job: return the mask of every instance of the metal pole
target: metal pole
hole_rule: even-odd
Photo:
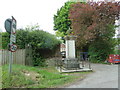
[[[11,51],[9,51],[9,74],[11,74],[12,71],[12,52]],[[11,36],[10,36],[10,47],[12,45],[12,42],[11,42]],[[9,47],[9,48],[11,48]],[[9,49],[9,50],[11,50]]]
[[[9,51],[9,73],[13,72],[12,71],[12,66],[13,56],[11,51]]]
[[[9,52],[9,74],[11,74],[12,70],[12,66],[13,56],[11,51],[10,50]],[[11,26],[11,31],[10,40],[10,44],[9,51],[11,46],[12,44],[12,40],[11,42],[12,35],[12,31],[13,27],[12,29],[13,23],[12,21]],[[13,21],[13,16],[12,19]]]

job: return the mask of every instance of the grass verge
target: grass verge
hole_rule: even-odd
[[[76,81],[75,80],[83,78],[83,74],[88,74],[88,72],[80,73],[76,72],[78,73],[60,73],[53,67],[46,67],[42,68],[36,67],[25,66],[19,65],[12,65],[12,71],[11,76],[8,72],[8,65],[4,65],[3,67],[2,65],[2,88],[53,88],[58,87],[65,84],[72,82]]]

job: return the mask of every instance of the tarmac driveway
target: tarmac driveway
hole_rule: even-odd
[[[92,64],[91,66],[94,72],[90,74],[83,80],[78,82],[73,85],[71,85],[64,88],[118,88],[118,66],[117,64],[113,65],[99,64]]]

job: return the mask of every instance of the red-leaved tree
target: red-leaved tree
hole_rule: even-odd
[[[110,25],[114,25],[115,24],[115,20],[118,19],[120,11],[120,7],[119,2],[111,3],[113,2],[104,3],[106,2],[100,2],[96,3],[90,2],[92,3],[85,3],[87,4],[79,3],[73,4],[71,10],[70,8],[69,17],[70,18],[72,22],[71,26],[73,30],[73,33],[72,34],[77,36],[77,39],[76,46],[81,49],[86,45],[94,41],[99,38],[101,38],[103,40],[107,40],[114,36],[115,31],[112,31],[108,30],[108,28]]]

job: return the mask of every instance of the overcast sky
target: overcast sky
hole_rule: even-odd
[[[40,25],[40,29],[42,29],[49,32],[54,34],[53,27],[53,17],[55,13],[56,15],[57,10],[61,8],[61,6],[63,6],[65,2],[69,1],[67,0],[0,0],[0,29],[3,31],[7,31],[4,28],[4,23],[7,18],[11,18],[11,16],[14,16],[16,18],[17,22],[17,28],[23,28],[27,26],[28,25],[34,25],[38,23]],[[95,1],[97,0],[93,0]]]
[[[69,1],[67,0],[1,0],[0,3],[0,29],[2,29],[2,31],[5,31],[4,26],[4,22],[7,18],[11,18],[11,16],[14,16],[16,18],[17,22],[17,28],[23,28],[27,26],[28,25],[33,25],[38,23],[40,25],[40,29],[42,29],[51,33],[54,33],[53,28],[53,17],[55,13],[56,15],[57,10],[62,6],[63,6],[66,1]]]

